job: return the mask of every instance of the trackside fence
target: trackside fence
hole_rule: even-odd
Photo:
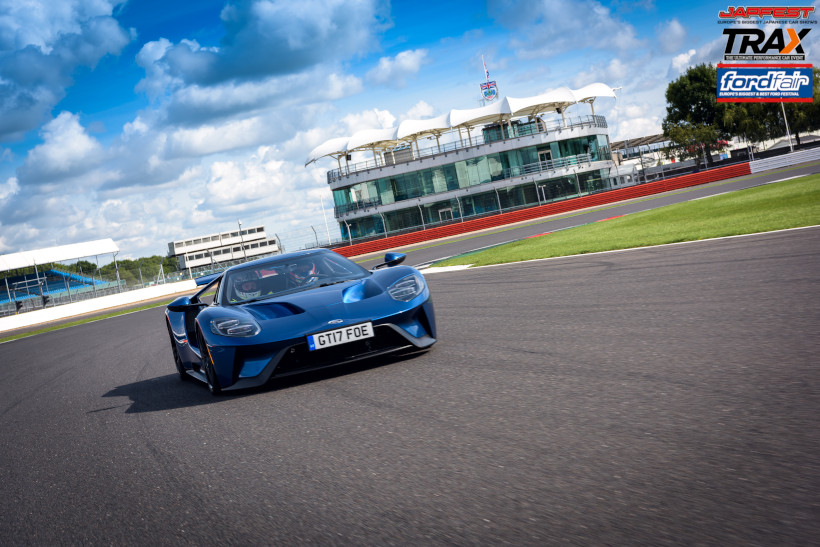
[[[820,160],[820,148],[813,148],[815,149],[802,150],[765,159],[750,162],[750,167],[751,173],[755,173],[789,166],[801,163]]]

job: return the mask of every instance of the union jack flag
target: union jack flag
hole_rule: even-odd
[[[482,95],[485,99],[491,101],[495,99],[498,92],[497,88],[496,81],[490,81],[485,83],[480,84]]]

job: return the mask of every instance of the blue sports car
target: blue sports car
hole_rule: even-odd
[[[430,292],[423,276],[415,268],[399,265],[406,257],[399,253],[386,253],[384,263],[369,271],[332,251],[322,249],[285,254],[245,263],[196,281],[203,286],[193,297],[180,297],[167,306],[166,321],[177,371],[183,379],[195,378],[207,384],[212,393],[262,385],[270,379],[399,351],[427,349],[436,342],[436,324]],[[213,299],[202,299],[206,293],[213,293]]]

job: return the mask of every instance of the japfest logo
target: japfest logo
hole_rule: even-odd
[[[773,24],[779,24],[785,22],[790,22],[794,24],[817,24],[816,19],[810,19],[811,14],[816,10],[814,6],[797,7],[777,6],[729,6],[726,11],[720,11],[718,23],[723,24],[739,23],[744,24],[756,24],[760,23]]]

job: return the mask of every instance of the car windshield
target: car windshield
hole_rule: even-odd
[[[370,272],[351,261],[333,252],[326,252],[306,255],[287,257],[261,262],[248,267],[227,272],[222,283],[223,302],[233,305],[245,303],[309,289],[361,278],[368,276]]]

